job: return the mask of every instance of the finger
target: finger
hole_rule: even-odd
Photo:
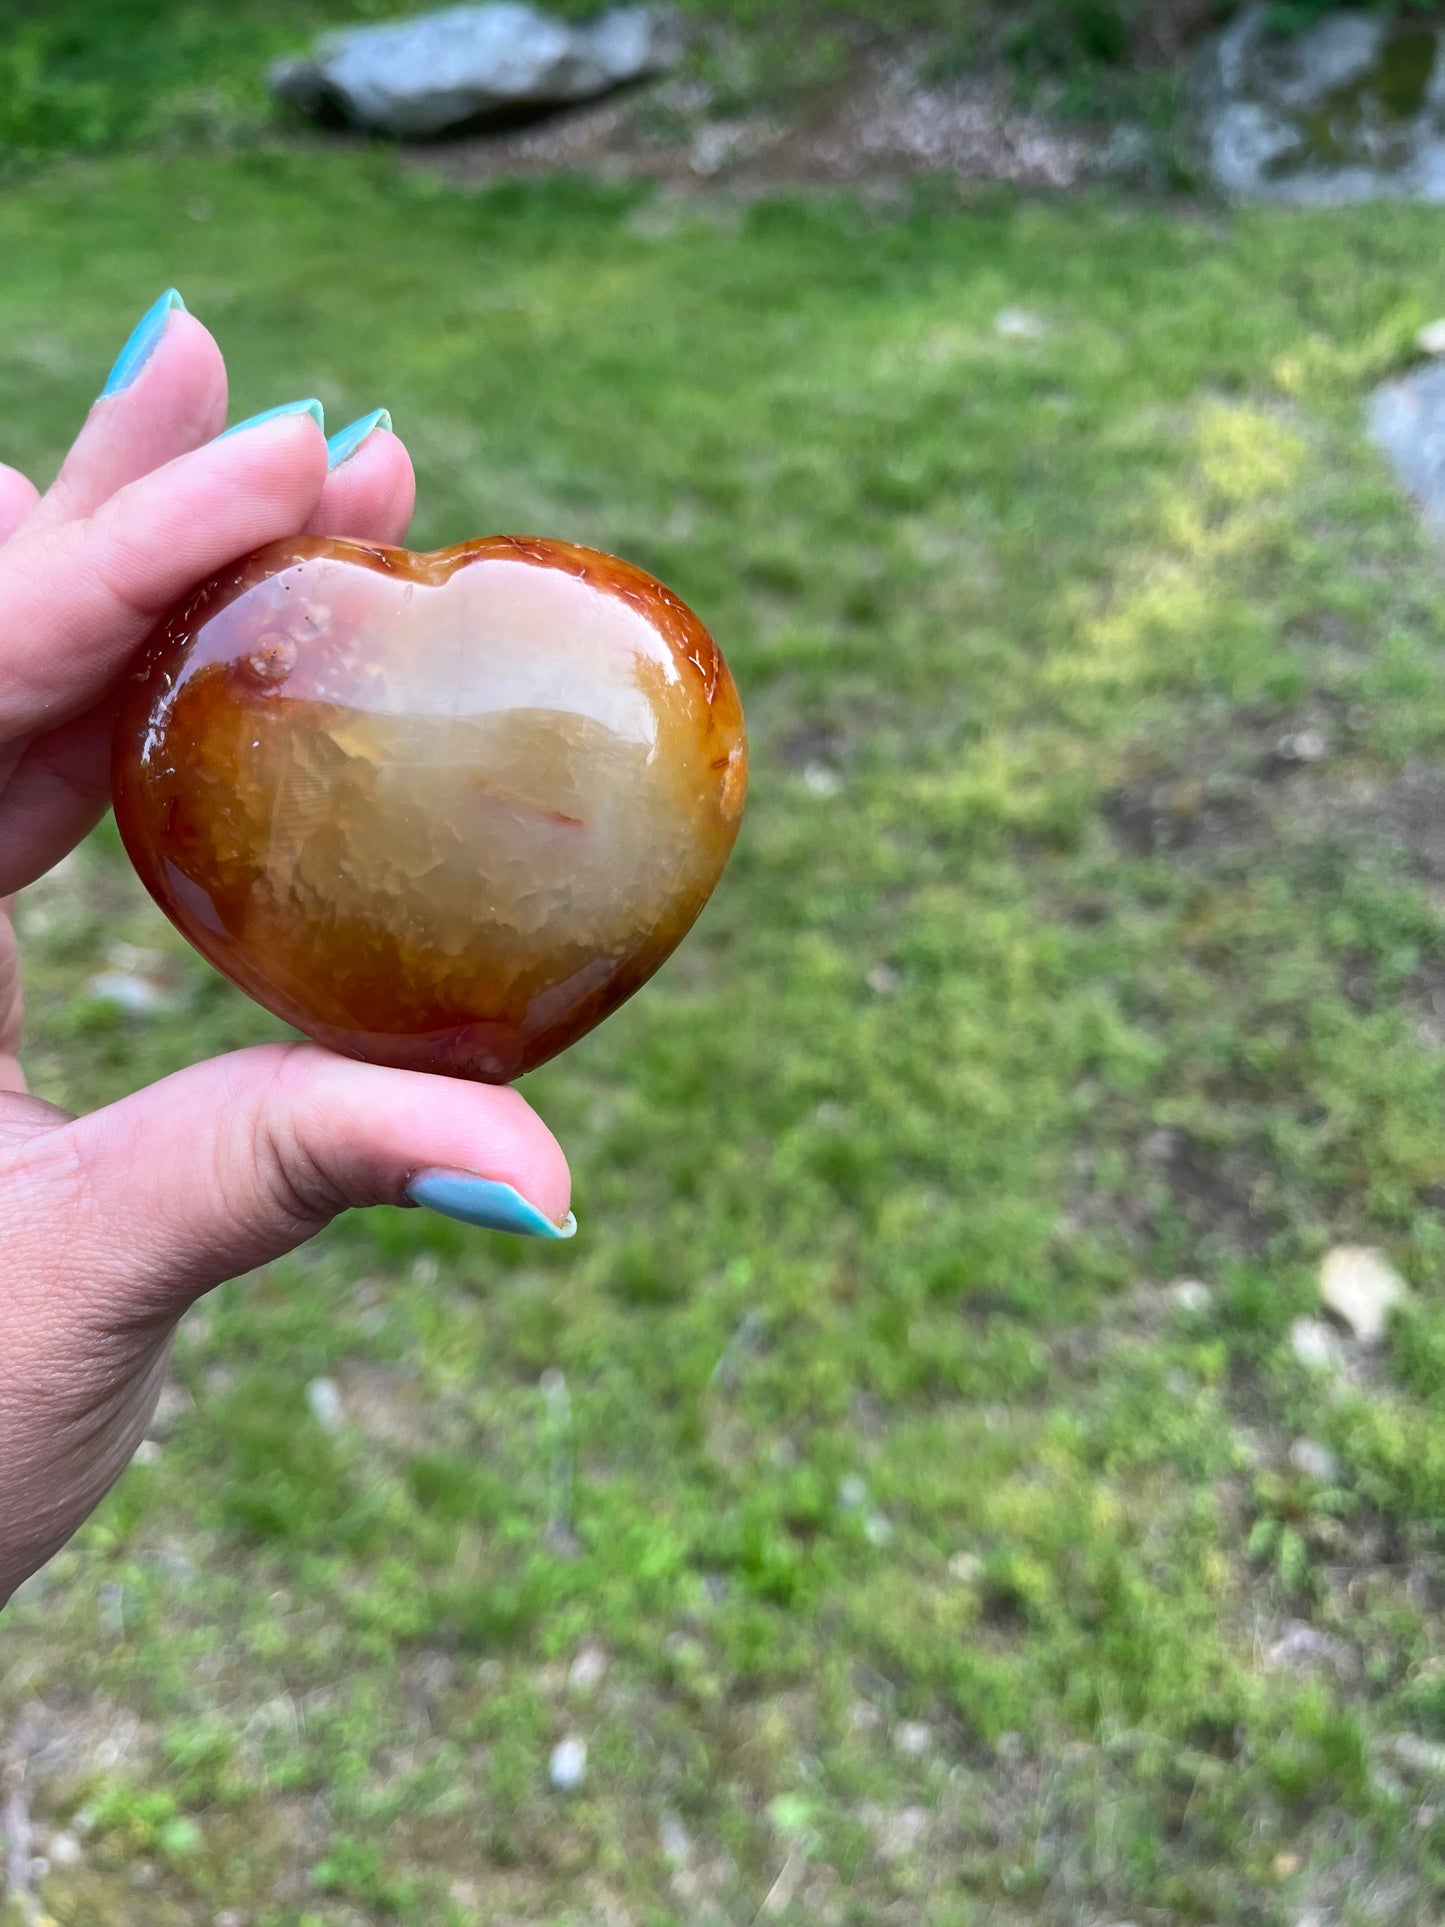
[[[328,444],[333,465],[307,532],[394,544],[403,541],[410,522],[415,498],[415,478],[410,456],[402,440],[389,430],[389,417],[382,418],[351,453],[337,463],[337,451],[348,431],[344,430]]]
[[[6,1209],[6,1273],[36,1300],[18,1311],[51,1326],[118,1334],[175,1320],[196,1295],[297,1246],[345,1208],[401,1201],[418,1171],[472,1174],[519,1195],[555,1237],[567,1213],[571,1182],[560,1146],[526,1102],[511,1090],[357,1063],[308,1044],[263,1046],[186,1070],[112,1107],[44,1134],[6,1155],[0,1170]]]
[[[154,336],[139,363],[127,368],[124,353],[117,372],[129,376],[118,389],[104,393],[94,404],[57,477],[25,524],[25,533],[88,516],[121,488],[209,441],[225,426],[228,380],[221,351],[202,324],[179,307],[162,311],[159,303],[140,325],[154,321]]]
[[[8,466],[0,465],[0,545],[4,544],[34,510],[40,495],[32,482],[18,470]]]
[[[82,715],[37,737],[23,752],[4,791],[6,837],[0,841],[0,893],[20,888],[52,866],[86,834],[108,807],[114,701],[109,697]],[[414,496],[414,475],[406,447],[394,434],[383,431],[372,436],[345,464],[328,474],[322,498],[308,526],[310,532],[343,533],[365,540],[396,544],[405,538]]]
[[[0,839],[0,897],[22,889],[52,868],[94,827],[110,804],[111,750],[116,702],[112,697],[59,728],[34,739],[22,752],[3,791],[3,835]]]
[[[97,704],[161,614],[194,585],[256,546],[300,532],[316,509],[326,478],[325,440],[312,414],[289,412],[198,448],[125,487],[85,520],[17,536],[0,554],[0,635],[6,644],[0,666],[0,740],[20,738],[57,727]]]

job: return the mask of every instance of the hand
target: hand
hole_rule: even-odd
[[[0,468],[0,1605],[70,1535],[127,1464],[153,1411],[176,1322],[199,1293],[294,1248],[349,1205],[416,1202],[492,1227],[566,1236],[569,1174],[556,1140],[516,1093],[353,1063],[305,1043],[260,1047],[195,1067],[81,1120],[27,1095],[18,1059],[21,996],[8,897],[46,871],[86,833],[108,805],[112,707],[129,659],[162,613],[191,586],[254,547],[307,530],[400,542],[414,499],[410,458],[384,420],[327,441],[306,403],[262,417],[219,440],[227,406],[224,361],[207,331],[178,304],[163,299],[138,328],[45,497],[14,469]]]

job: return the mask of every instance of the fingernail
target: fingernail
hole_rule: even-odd
[[[129,387],[138,376],[163,337],[171,312],[175,310],[186,311],[183,299],[175,289],[168,289],[140,319],[122,349],[112,368],[100,395],[102,399],[112,397]]]
[[[281,404],[260,413],[228,428],[216,439],[222,439],[279,418],[308,413],[324,431],[324,413],[321,401],[311,398]]]
[[[559,1240],[574,1237],[578,1226],[570,1210],[560,1223],[550,1219],[509,1184],[462,1172],[436,1169],[419,1172],[412,1178],[404,1194],[408,1202],[453,1219],[486,1229]]]
[[[379,408],[360,418],[340,431],[328,440],[328,468],[334,470],[354,454],[377,428],[390,432],[393,426],[389,412],[384,408]]]

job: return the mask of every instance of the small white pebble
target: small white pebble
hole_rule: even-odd
[[[867,982],[876,995],[887,997],[895,996],[902,987],[902,979],[897,970],[885,963],[879,963],[872,967],[867,974]]]
[[[319,1378],[308,1383],[306,1391],[307,1404],[313,1417],[322,1428],[329,1431],[338,1430],[344,1423],[344,1412],[339,1389],[334,1381],[326,1378]]]
[[[883,1723],[883,1715],[875,1705],[863,1698],[854,1702],[850,1708],[848,1717],[850,1729],[858,1733],[875,1733]]]
[[[692,1841],[685,1827],[676,1814],[668,1813],[663,1815],[659,1825],[659,1843],[664,1856],[670,1864],[676,1867],[686,1865],[692,1854]]]
[[[1338,1371],[1343,1361],[1342,1345],[1335,1332],[1321,1320],[1310,1318],[1299,1318],[1291,1324],[1289,1336],[1291,1348],[1297,1360],[1310,1371]]]
[[[1308,763],[1322,760],[1328,755],[1329,743],[1323,733],[1314,728],[1287,734],[1281,737],[1276,747],[1276,753],[1282,760]]]
[[[79,1842],[72,1833],[62,1831],[51,1835],[48,1847],[48,1854],[52,1867],[58,1869],[72,1868],[79,1864],[83,1857],[82,1849]]]
[[[860,1475],[852,1474],[845,1477],[840,1481],[838,1492],[839,1503],[846,1509],[859,1509],[867,1499],[867,1483]]]
[[[965,1551],[960,1551],[951,1556],[948,1563],[948,1570],[950,1577],[960,1584],[975,1584],[982,1578],[985,1569],[983,1561],[975,1554]]]
[[[844,786],[838,773],[822,764],[809,764],[803,773],[804,785],[811,794],[824,798],[830,798],[839,794]]]
[[[577,1737],[569,1737],[560,1742],[553,1750],[550,1757],[549,1774],[551,1783],[558,1791],[571,1792],[579,1788],[585,1780],[587,1767],[587,1750],[585,1742]]]
[[[1311,1439],[1303,1438],[1294,1441],[1289,1447],[1288,1458],[1291,1467],[1302,1475],[1321,1484],[1330,1485],[1338,1482],[1341,1469],[1335,1454],[1322,1444]]]
[[[148,1015],[178,1008],[179,1000],[149,978],[116,970],[100,972],[87,981],[86,992],[94,1001],[111,1005],[129,1015]]]
[[[569,1667],[568,1680],[569,1686],[574,1690],[585,1692],[595,1689],[601,1682],[606,1673],[607,1663],[606,1655],[598,1645],[583,1646]]]
[[[1003,339],[1036,341],[1043,338],[1047,332],[1047,324],[1042,317],[1029,311],[1014,307],[1006,307],[998,312],[994,324],[996,333]]]
[[[1392,1309],[1406,1297],[1407,1287],[1403,1278],[1379,1251],[1369,1247],[1340,1246],[1327,1253],[1320,1270],[1320,1293],[1322,1304],[1347,1326],[1354,1337],[1364,1344],[1378,1344],[1384,1336]]]
[[[895,1748],[907,1757],[917,1758],[928,1752],[932,1744],[932,1732],[924,1722],[906,1721],[897,1723],[893,1730],[892,1738]]]
[[[1187,1278],[1175,1281],[1167,1287],[1166,1294],[1171,1304],[1178,1312],[1190,1317],[1201,1317],[1211,1309],[1213,1302],[1213,1295],[1210,1288],[1199,1280]]]
[[[864,1524],[864,1534],[870,1545],[877,1549],[883,1548],[890,1544],[894,1535],[894,1529],[891,1522],[885,1515],[876,1512],[869,1515]]]
[[[133,1454],[133,1463],[143,1466],[152,1466],[158,1464],[163,1456],[163,1449],[160,1443],[153,1439],[143,1439]]]
[[[1445,356],[1445,319],[1438,319],[1426,324],[1420,329],[1416,337],[1416,346],[1420,353],[1431,356]]]

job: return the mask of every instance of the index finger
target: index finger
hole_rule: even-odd
[[[126,486],[83,520],[16,536],[0,554],[0,743],[51,731],[96,704],[161,615],[190,588],[252,549],[299,532],[317,509],[327,475],[324,433],[311,413],[285,413],[188,453]]]

